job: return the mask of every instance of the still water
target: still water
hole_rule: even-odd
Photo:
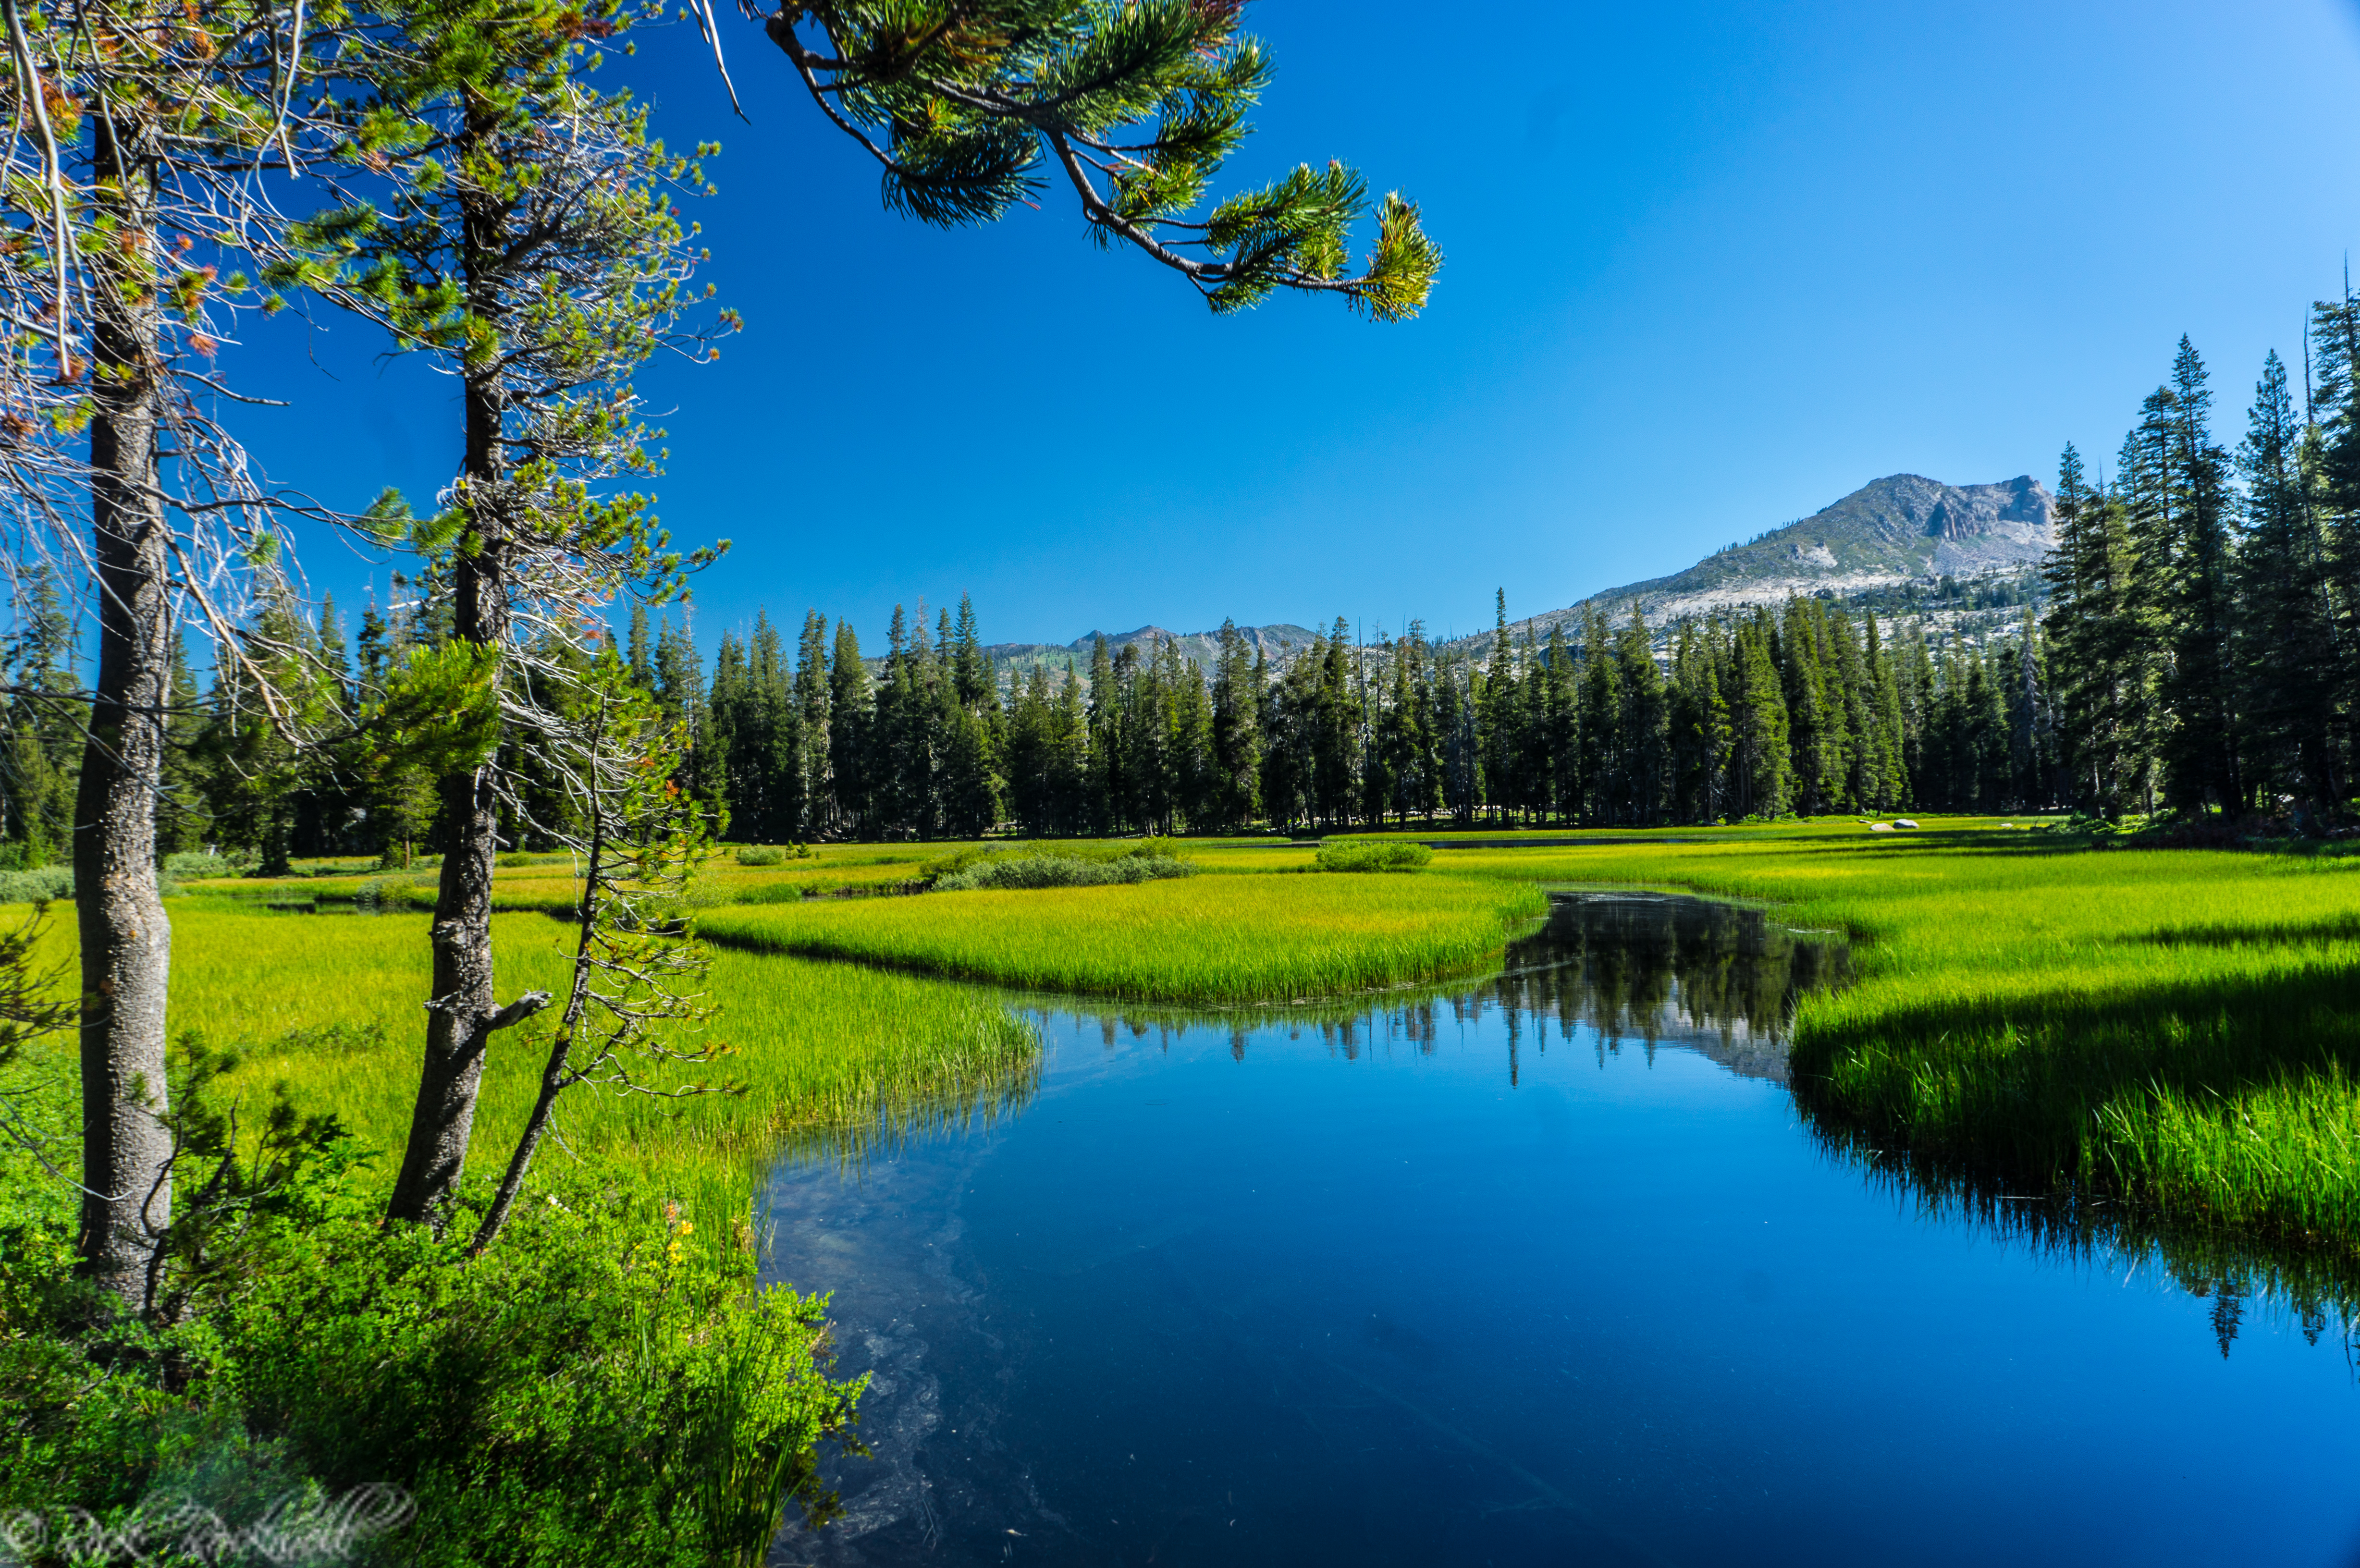
[[[828,1462],[845,1517],[815,1534],[791,1529],[773,1563],[1768,1564],[2360,1563],[2360,1388],[2346,1325],[2107,1249],[2062,1252],[1920,1201],[1815,1137],[1787,1091],[1781,1029],[1797,990],[1842,981],[1841,949],[1795,940],[1768,915],[1670,898],[1566,898],[1493,982],[1364,1008],[1201,1016],[1063,1011],[1032,997],[1047,1047],[1037,1095],[990,1122],[920,1137],[852,1164],[801,1160],[774,1173],[771,1277],[829,1292],[842,1371],[870,1375],[860,1434],[871,1453]]]

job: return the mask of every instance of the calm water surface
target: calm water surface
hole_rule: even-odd
[[[2344,1327],[2108,1253],[2066,1257],[1925,1206],[1816,1139],[1787,1094],[1780,1029],[1795,990],[1841,980],[1841,951],[1794,940],[1764,915],[1673,898],[1564,901],[1498,981],[1425,1001],[1205,1018],[1042,1011],[1046,1053],[1038,1096],[990,1125],[924,1137],[851,1168],[801,1161],[775,1172],[772,1277],[830,1292],[842,1370],[870,1374],[861,1433],[872,1454],[829,1462],[846,1517],[781,1540],[773,1563],[2360,1563],[2360,1390]]]

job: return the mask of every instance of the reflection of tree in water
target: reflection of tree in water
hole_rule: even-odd
[[[1506,1009],[1513,1040],[1521,1018],[1557,1023],[1560,1038],[1570,1038],[1577,1025],[1595,1030],[1602,1051],[1636,1039],[1649,1051],[1666,1040],[1693,1046],[1741,1074],[1786,1081],[1786,1029],[1801,994],[1842,984],[1850,974],[1847,947],[1801,938],[1761,909],[1685,898],[1641,894],[1560,896],[1542,928],[1510,946],[1507,970],[1471,1001],[1479,1013],[1486,1001]]]
[[[1786,1029],[1801,994],[1842,983],[1850,971],[1843,945],[1804,940],[1760,909],[1678,897],[1635,893],[1558,895],[1542,925],[1508,946],[1502,973],[1488,980],[1385,995],[1323,998],[1291,1005],[1206,1010],[1131,1005],[1102,1012],[1087,1007],[1048,1009],[1095,1022],[1105,1048],[1113,1050],[1125,1032],[1137,1040],[1156,1030],[1166,1049],[1176,1033],[1195,1025],[1215,1024],[1227,1035],[1232,1058],[1243,1061],[1252,1033],[1275,1029],[1294,1041],[1317,1037],[1333,1054],[1354,1061],[1371,1048],[1407,1046],[1430,1055],[1442,1037],[1497,1014],[1508,1035],[1512,1082],[1527,1032],[1538,1031],[1545,1048],[1549,1022],[1568,1040],[1579,1028],[1596,1031],[1601,1054],[1635,1039],[1649,1050],[1666,1040],[1692,1046],[1743,1074],[1786,1081]]]
[[[1557,896],[1545,923],[1508,946],[1502,973],[1480,984],[1208,1012],[1156,1007],[1056,1007],[1096,1021],[1107,1048],[1156,1031],[1165,1045],[1190,1027],[1212,1023],[1225,1035],[1233,1059],[1244,1061],[1253,1034],[1275,1029],[1293,1040],[1319,1038],[1332,1054],[1354,1060],[1371,1048],[1434,1052],[1439,1040],[1494,1013],[1505,1029],[1510,1083],[1521,1077],[1520,1053],[1528,1041],[1545,1050],[1552,1022],[1560,1040],[1593,1030],[1601,1058],[1629,1041],[1682,1044],[1742,1075],[1787,1083],[1786,1034],[1799,998],[1850,979],[1849,949],[1784,927],[1771,911],[1677,896],[1616,892]],[[1879,1149],[1820,1112],[1807,1083],[1793,1085],[1806,1122],[1833,1156],[1864,1169],[1872,1183],[1935,1222],[1963,1223],[2071,1265],[2113,1268],[2152,1263],[2193,1297],[2210,1301],[2210,1333],[2224,1356],[2256,1312],[2283,1313],[2314,1344],[2334,1324],[2360,1359],[2360,1260],[2162,1219],[2101,1194],[2008,1192],[1994,1181],[1903,1152]]]

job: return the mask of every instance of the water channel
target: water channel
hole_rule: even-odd
[[[2360,1387],[2347,1323],[2103,1246],[2064,1250],[1913,1193],[1814,1133],[1786,1087],[1783,1028],[1797,993],[1843,979],[1843,950],[1786,932],[1771,912],[1629,894],[1564,898],[1492,981],[1362,1006],[1186,1016],[1029,998],[1046,1048],[1037,1094],[1013,1111],[873,1150],[857,1163],[803,1158],[773,1173],[769,1277],[830,1292],[840,1371],[869,1374],[859,1454],[828,1459],[844,1517],[781,1537],[772,1563],[1499,1564],[2360,1563]]]

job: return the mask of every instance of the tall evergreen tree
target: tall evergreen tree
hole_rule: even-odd
[[[1225,619],[1221,626],[1211,694],[1211,763],[1215,778],[1209,799],[1209,822],[1232,831],[1246,826],[1259,815],[1262,746],[1261,730],[1262,665],[1258,646],[1250,658],[1246,639],[1231,619]]]
[[[836,832],[849,837],[871,836],[875,832],[875,763],[870,746],[876,722],[872,687],[855,631],[848,620],[837,620],[828,670],[828,726],[830,822]]]
[[[2053,652],[2058,704],[2074,799],[2082,810],[2112,818],[2144,803],[2149,771],[2151,669],[2149,594],[2144,590],[2129,507],[2114,491],[2101,492],[2089,486],[2079,453],[2069,444],[2062,454],[2057,498],[2057,544],[2043,570],[2051,605],[2045,626]]]
[[[2316,525],[2302,459],[2303,433],[2282,363],[2274,351],[2267,355],[2236,462],[2244,482],[2242,536],[2234,579],[2239,622],[2234,646],[2236,703],[2249,728],[2253,767],[2263,788],[2294,796],[2309,814],[2343,798],[2343,776],[2333,741],[2338,678],[2331,579],[2326,550]]]

